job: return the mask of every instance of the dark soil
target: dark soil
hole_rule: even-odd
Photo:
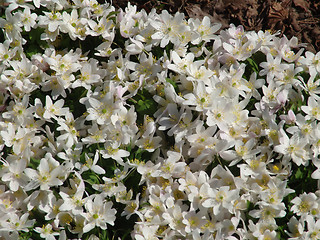
[[[213,22],[220,22],[223,28],[227,28],[231,22],[236,25],[243,25],[244,29],[248,31],[270,30],[273,32],[280,31],[282,35],[286,35],[289,39],[294,36],[298,38],[300,43],[307,43],[306,49],[313,52],[320,51],[320,0],[235,0],[153,0],[131,0],[131,5],[137,5],[138,9],[145,9],[148,13],[152,8],[156,8],[159,14],[164,9],[173,14],[178,11],[184,13],[186,17],[201,18],[205,16],[209,16]],[[115,7],[124,9],[129,2],[125,0],[113,0],[112,3]]]

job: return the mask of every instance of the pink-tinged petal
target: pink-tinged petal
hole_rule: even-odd
[[[224,44],[223,42],[223,48],[228,52],[232,54],[234,49],[234,47],[232,45],[225,42]]]
[[[296,121],[296,117],[293,111],[291,110],[289,110],[288,113],[288,119],[289,121],[294,123]]]

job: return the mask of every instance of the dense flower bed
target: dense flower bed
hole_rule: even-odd
[[[0,147],[1,151],[0,186],[0,239],[7,239],[205,239],[320,239],[320,194],[318,190],[320,138],[320,76],[320,53],[304,52],[303,45],[298,43],[296,38],[289,39],[276,33],[264,32],[245,32],[241,26],[230,25],[228,29],[219,31],[219,23],[210,23],[209,18],[186,20],[181,12],[173,16],[164,11],[158,15],[154,9],[148,14],[129,4],[125,11],[118,11],[108,3],[100,4],[95,0],[8,0],[9,5],[0,21],[2,41],[0,45]]]

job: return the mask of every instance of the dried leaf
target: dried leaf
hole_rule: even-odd
[[[304,11],[309,12],[309,3],[304,0],[293,0],[294,5],[297,7],[299,7],[303,9]]]
[[[279,20],[280,21],[288,18],[288,16],[289,10],[283,7],[281,3],[276,2],[270,7],[269,14],[269,18],[274,18]]]
[[[198,4],[190,4],[189,6],[189,4],[184,7],[187,13],[190,18],[197,18],[201,20],[205,17],[203,16],[207,16],[209,17],[211,21],[213,21],[212,16],[211,17],[208,13],[204,12]]]

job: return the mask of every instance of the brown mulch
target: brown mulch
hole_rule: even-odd
[[[184,13],[186,17],[201,18],[205,16],[209,16],[213,22],[220,22],[223,28],[227,28],[231,22],[236,25],[243,25],[244,29],[248,31],[270,30],[273,32],[280,30],[282,34],[286,35],[289,39],[294,36],[298,38],[300,43],[307,43],[306,49],[313,52],[320,51],[320,0],[235,0],[158,0],[130,0],[131,4],[137,5],[138,9],[145,9],[148,13],[152,8],[156,8],[159,13],[164,9],[173,14],[178,11]],[[127,5],[128,1],[124,0],[113,0],[112,3],[115,7],[124,9]]]

